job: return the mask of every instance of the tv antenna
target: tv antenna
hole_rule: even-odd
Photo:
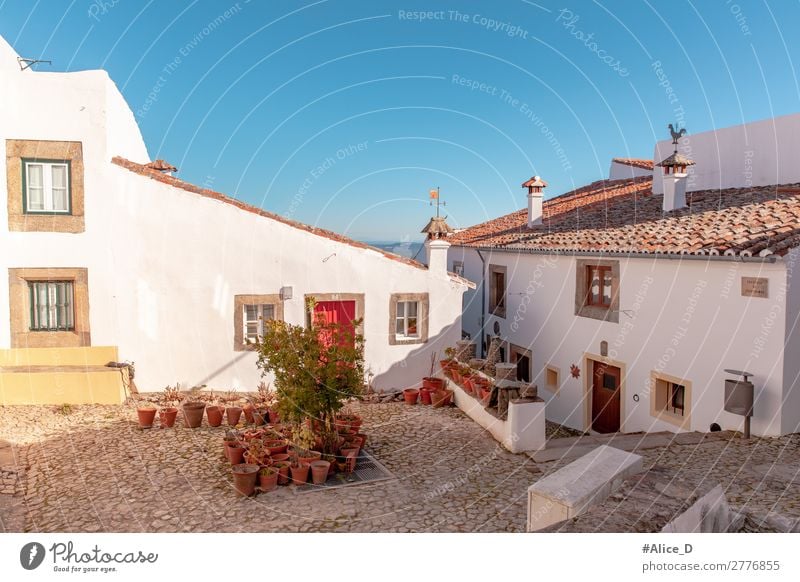
[[[430,201],[429,205],[436,207],[436,217],[439,218],[440,216],[440,206],[446,206],[446,202],[441,201],[440,196],[440,189],[438,186],[435,190],[433,189],[430,190]]]
[[[20,67],[20,70],[23,71],[37,64],[44,63],[52,65],[52,60],[46,60],[36,59],[17,57],[18,62]]]

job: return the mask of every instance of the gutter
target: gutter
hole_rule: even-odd
[[[484,341],[483,343],[485,325],[486,297],[486,283],[485,279],[486,271],[486,264],[485,259],[481,252],[481,249],[475,249],[482,263],[481,282],[481,307],[480,330],[480,340],[478,344],[480,347],[480,356],[481,358],[485,357],[484,350]],[[460,247],[464,249],[468,247]]]
[[[534,254],[568,256],[589,256],[612,257],[643,259],[694,260],[758,263],[777,263],[780,258],[778,255],[770,254],[766,256],[727,255],[663,253],[636,253],[617,251],[584,251],[574,250],[514,248],[506,247],[482,247],[459,245],[452,246],[476,251],[485,265],[485,260],[480,251],[493,252],[501,252],[523,254]]]

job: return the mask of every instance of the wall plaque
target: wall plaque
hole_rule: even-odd
[[[768,298],[768,279],[760,277],[741,277],[741,295],[747,297]]]

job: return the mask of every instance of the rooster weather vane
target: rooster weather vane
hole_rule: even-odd
[[[678,140],[686,134],[687,132],[686,128],[682,128],[678,131],[676,131],[672,123],[668,124],[668,128],[670,131],[673,141],[674,148],[674,152],[677,153],[678,147]]]

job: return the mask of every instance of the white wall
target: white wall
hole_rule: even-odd
[[[782,315],[785,319],[786,338],[785,342],[783,375],[784,381],[783,399],[782,430],[783,434],[800,432],[800,249],[793,249],[785,258],[787,269],[787,287],[785,311]]]
[[[486,263],[508,266],[507,318],[487,315],[485,333],[492,333],[494,322],[498,320],[503,338],[533,351],[533,375],[541,396],[547,400],[547,418],[577,429],[584,429],[584,377],[592,372],[584,368],[584,353],[600,354],[600,341],[609,343],[609,357],[627,364],[622,410],[622,431],[676,430],[675,426],[650,416],[649,383],[652,369],[692,382],[691,429],[705,431],[716,421],[724,428],[742,429],[742,418],[722,411],[725,368],[744,369],[754,374],[758,397],[752,428],[754,434],[780,434],[782,430],[781,403],[784,396],[783,375],[783,354],[786,270],[782,262],[772,264],[680,259],[621,258],[620,310],[627,310],[629,314],[620,313],[619,324],[574,316],[576,265],[574,257],[552,255],[487,252]],[[740,295],[740,276],[768,277],[770,298],[766,299],[747,298]],[[481,282],[481,263],[475,250],[452,247],[450,256],[456,260],[465,259],[465,277]],[[480,289],[465,294],[467,306],[463,320],[466,330],[477,336],[480,299]],[[560,369],[561,388],[554,394],[545,387],[544,367],[549,364]],[[569,375],[572,363],[581,367],[581,378],[575,379]],[[797,423],[798,407],[783,412]]]
[[[630,178],[649,176],[653,175],[653,171],[651,170],[616,162],[612,160],[609,172],[609,180],[632,179]]]
[[[233,303],[235,294],[274,294],[283,286],[293,286],[293,299],[285,303],[285,319],[291,323],[304,324],[304,293],[365,293],[366,359],[378,389],[400,389],[415,384],[429,372],[431,352],[441,353],[460,338],[461,297],[465,287],[443,273],[439,275],[386,258],[382,254],[326,239],[220,202],[160,183],[109,163],[116,154],[141,163],[149,157],[132,113],[104,71],[65,73],[20,72],[6,44],[0,44],[0,84],[3,88],[3,105],[0,110],[0,175],[5,176],[5,139],[81,141],[84,149],[85,234],[7,232],[6,179],[0,187],[0,273],[14,267],[88,267],[92,345],[118,345],[121,359],[135,361],[139,390],[161,390],[167,383],[204,384],[217,389],[253,390],[260,379],[255,353],[233,351]],[[430,293],[429,343],[422,345],[388,346],[390,296],[392,292]],[[8,285],[0,285],[0,315],[9,310]],[[10,330],[0,326],[0,347],[10,347]]]
[[[688,168],[687,191],[793,183],[800,182],[800,166],[797,162],[797,153],[800,149],[800,113],[706,132],[685,135],[680,141],[679,151],[695,161],[696,165]],[[659,142],[655,145],[654,160],[657,164],[673,152],[672,139]],[[653,186],[653,194],[663,194],[663,181],[655,178]],[[660,168],[655,168],[658,176]]]

